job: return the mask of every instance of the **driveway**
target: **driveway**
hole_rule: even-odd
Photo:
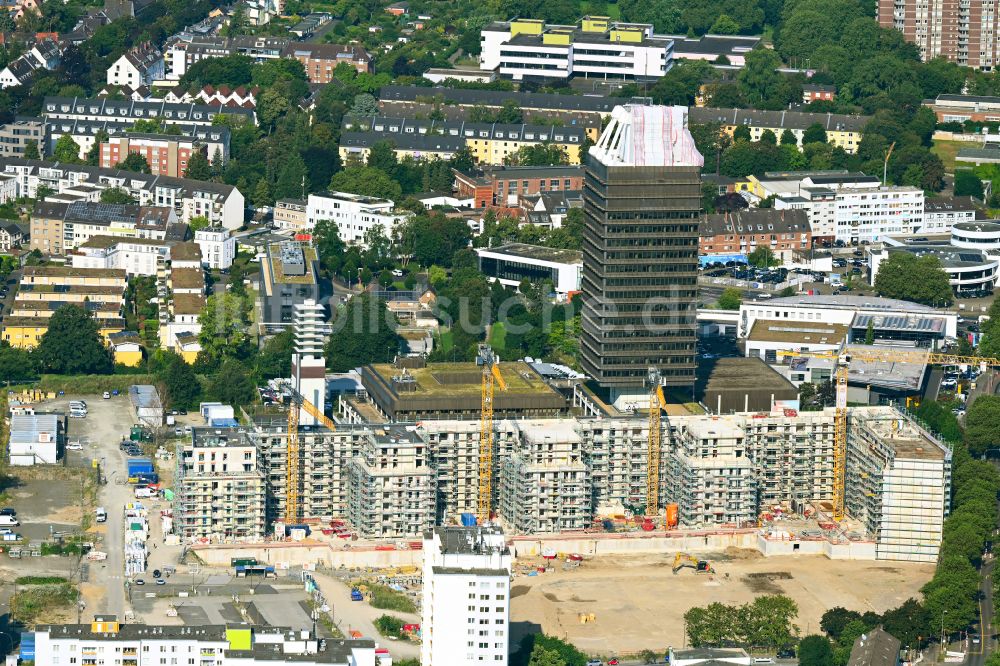
[[[379,644],[388,648],[394,658],[419,658],[420,652],[419,645],[406,641],[389,640],[382,636],[375,627],[374,620],[383,615],[391,615],[399,618],[408,623],[418,623],[422,621],[418,615],[372,608],[367,602],[351,602],[350,597],[350,588],[341,581],[319,572],[314,572],[313,575],[320,589],[332,610],[335,621],[347,637],[352,630],[360,631],[365,637],[371,637]]]

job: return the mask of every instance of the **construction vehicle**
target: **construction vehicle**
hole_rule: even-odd
[[[351,601],[363,601],[363,596],[361,592],[358,588],[352,588],[350,594]]]
[[[289,387],[291,398],[288,410],[287,425],[288,444],[287,449],[286,482],[286,506],[285,525],[298,524],[301,518],[300,486],[302,482],[300,468],[299,423],[299,409],[303,410],[331,431],[336,429],[335,424],[314,405],[302,396],[295,387]]]
[[[493,405],[495,388],[507,389],[506,383],[500,372],[497,357],[488,345],[480,343],[476,363],[482,367],[482,380],[481,397],[482,403],[480,436],[479,477],[477,512],[478,524],[482,525],[490,520],[491,511],[493,469],[493,444],[494,438]]]
[[[672,571],[675,575],[683,568],[688,567],[692,568],[698,573],[714,573],[714,570],[708,560],[701,560],[695,557],[685,553],[677,553],[673,562]]]
[[[666,406],[660,374],[657,368],[651,366],[648,371],[648,382],[650,386],[648,436],[647,492],[646,503],[646,516],[642,524],[642,530],[649,531],[655,528],[655,522],[659,513],[660,462],[661,454],[661,412]]]
[[[776,356],[822,358],[835,360],[836,364],[833,380],[835,389],[835,407],[833,491],[833,519],[838,522],[842,521],[845,515],[847,431],[848,427],[847,393],[849,369],[852,361],[875,363],[920,363],[930,365],[977,365],[983,368],[1000,366],[1000,359],[991,357],[951,355],[919,349],[853,348],[849,352],[843,348],[840,353],[830,352],[814,352],[778,351]]]

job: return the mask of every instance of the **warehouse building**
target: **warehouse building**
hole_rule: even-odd
[[[137,422],[156,428],[162,426],[164,422],[164,409],[156,387],[151,385],[131,385],[128,390],[128,395],[132,412]]]
[[[29,466],[37,464],[55,464],[58,460],[64,427],[62,420],[56,414],[31,414],[10,416],[9,461],[11,466]]]

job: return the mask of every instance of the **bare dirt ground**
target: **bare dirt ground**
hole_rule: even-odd
[[[674,554],[603,557],[586,561],[578,569],[563,571],[560,566],[534,577],[518,576],[512,584],[512,645],[516,645],[527,632],[540,630],[570,641],[583,651],[597,655],[623,654],[644,649],[660,650],[684,644],[683,614],[690,608],[716,602],[737,605],[748,603],[761,594],[784,594],[799,604],[798,626],[802,634],[817,631],[821,614],[836,605],[856,610],[882,612],[918,595],[920,587],[932,576],[934,564],[830,560],[820,556],[761,557],[756,551],[735,551],[699,555],[711,561],[718,574],[698,574],[683,568],[676,576],[671,571]],[[580,614],[595,614],[594,622],[581,623]]]

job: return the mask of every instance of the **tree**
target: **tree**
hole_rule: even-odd
[[[188,224],[190,231],[193,232],[212,226],[210,220],[206,216],[200,215],[199,216],[195,216],[189,219]]]
[[[53,152],[53,158],[57,161],[61,162],[76,163],[80,162],[80,146],[76,143],[71,134],[63,134],[56,142]]]
[[[740,33],[740,25],[726,14],[720,14],[710,29],[711,34],[728,35],[734,35]]]
[[[170,354],[166,367],[159,376],[166,403],[174,409],[189,408],[196,406],[201,395],[201,385],[192,367],[176,354]]]
[[[740,71],[737,77],[741,88],[750,103],[756,106],[761,105],[774,94],[774,91],[780,89],[784,85],[783,76],[778,70],[781,65],[781,59],[773,50],[762,47],[758,47],[749,52],[745,57],[745,66]]]
[[[101,150],[101,145],[109,141],[109,136],[106,130],[102,128],[98,132],[94,139],[94,143],[86,154],[86,163],[93,166],[97,166],[100,164]]]
[[[504,164],[508,166],[537,166],[566,165],[570,162],[564,149],[558,145],[554,144],[537,143],[523,146],[513,153],[504,158]]]
[[[212,179],[212,166],[205,155],[202,151],[196,151],[189,156],[187,168],[184,173],[185,178],[206,181]]]
[[[971,196],[981,200],[984,196],[984,190],[982,180],[970,169],[956,169],[954,177],[954,192],[955,196]]]
[[[236,359],[228,358],[222,362],[218,369],[211,377],[208,384],[208,394],[212,399],[235,407],[249,404],[257,398],[256,383],[246,367]]]
[[[58,374],[106,374],[113,371],[112,355],[100,334],[98,322],[83,308],[72,304],[66,304],[56,310],[48,320],[48,328],[41,338],[37,349],[34,354],[43,372]]]
[[[984,395],[976,398],[969,408],[965,416],[965,434],[964,441],[971,455],[980,456],[989,448],[1000,446],[1000,396]]]
[[[733,132],[733,141],[741,141],[750,142],[752,139],[752,135],[749,126],[745,125],[738,125]]]
[[[118,163],[115,168],[121,169],[127,171],[143,173],[147,174],[151,173],[151,169],[146,157],[136,152],[129,152],[125,159]]]
[[[111,187],[102,191],[100,195],[100,202],[108,204],[136,204],[138,201],[125,190],[119,187]]]
[[[797,138],[793,132],[789,129],[785,129],[782,133],[780,139],[780,143],[782,146],[789,145],[797,146]]]
[[[0,342],[0,380],[7,383],[18,382],[35,378],[37,373],[33,356],[28,350],[12,346],[5,340]]]
[[[294,330],[290,327],[267,340],[256,359],[256,374],[262,379],[269,379],[279,377],[291,377],[291,357],[294,350]]]
[[[398,324],[393,314],[389,312],[384,301],[366,293],[355,297],[344,307],[339,310],[333,319],[333,332],[326,346],[327,367],[333,372],[345,372],[359,366],[390,361],[399,353],[401,339],[396,331]]]
[[[881,262],[875,281],[875,290],[882,296],[901,299],[933,306],[949,305],[953,300],[953,294],[946,274],[936,256],[930,255],[918,257],[908,251],[892,252]]]
[[[875,340],[874,324],[872,320],[869,320],[866,330],[864,344],[867,345],[873,345]]]
[[[845,628],[851,621],[860,619],[860,615],[858,612],[841,607],[834,607],[825,612],[821,617],[820,624],[820,628],[835,641],[839,640]]]
[[[773,251],[769,248],[765,246],[760,246],[748,254],[747,259],[748,263],[759,268],[768,268],[780,262],[776,259]]]
[[[351,110],[351,115],[358,116],[374,116],[378,114],[379,110],[378,103],[375,97],[368,93],[363,93],[355,96]]]
[[[228,358],[246,358],[249,354],[249,322],[246,304],[243,299],[232,293],[219,293],[209,296],[206,303],[199,316],[200,331],[199,340],[202,349],[199,353],[199,365],[211,369],[217,368],[222,360]]]
[[[411,247],[414,259],[422,266],[429,267],[433,265],[450,267],[456,251],[467,246],[471,235],[468,225],[461,220],[446,217],[440,213],[433,213],[426,215],[416,215],[405,224],[402,234],[406,239],[405,243]]]
[[[497,115],[497,122],[505,124],[522,124],[524,120],[523,112],[514,99],[506,99],[503,103]]]
[[[34,139],[31,139],[26,142],[25,148],[24,159],[37,160],[41,159],[38,146],[38,142]]]
[[[810,635],[803,638],[800,642],[798,648],[798,657],[800,666],[833,666],[833,651],[830,641],[827,637],[819,635]]]
[[[765,143],[772,145],[777,145],[777,138],[773,131],[769,129],[765,129],[761,134],[760,138],[760,142]]]
[[[724,310],[739,310],[742,300],[742,291],[734,287],[729,287],[723,291],[718,300],[718,308]]]
[[[271,88],[263,91],[258,99],[256,109],[257,115],[261,125],[266,127],[273,126],[278,119],[286,114],[291,107],[290,100],[277,89]]]
[[[826,131],[822,125],[818,123],[814,123],[805,129],[803,134],[802,143],[804,145],[812,143],[827,143],[827,138]]]
[[[344,169],[334,175],[330,183],[330,188],[335,191],[339,191],[368,196],[398,200],[402,195],[402,189],[399,183],[395,181],[386,173],[378,169],[365,166],[352,166]]]
[[[535,645],[529,659],[529,666],[566,666],[566,662],[554,650],[550,650],[540,645]]]

